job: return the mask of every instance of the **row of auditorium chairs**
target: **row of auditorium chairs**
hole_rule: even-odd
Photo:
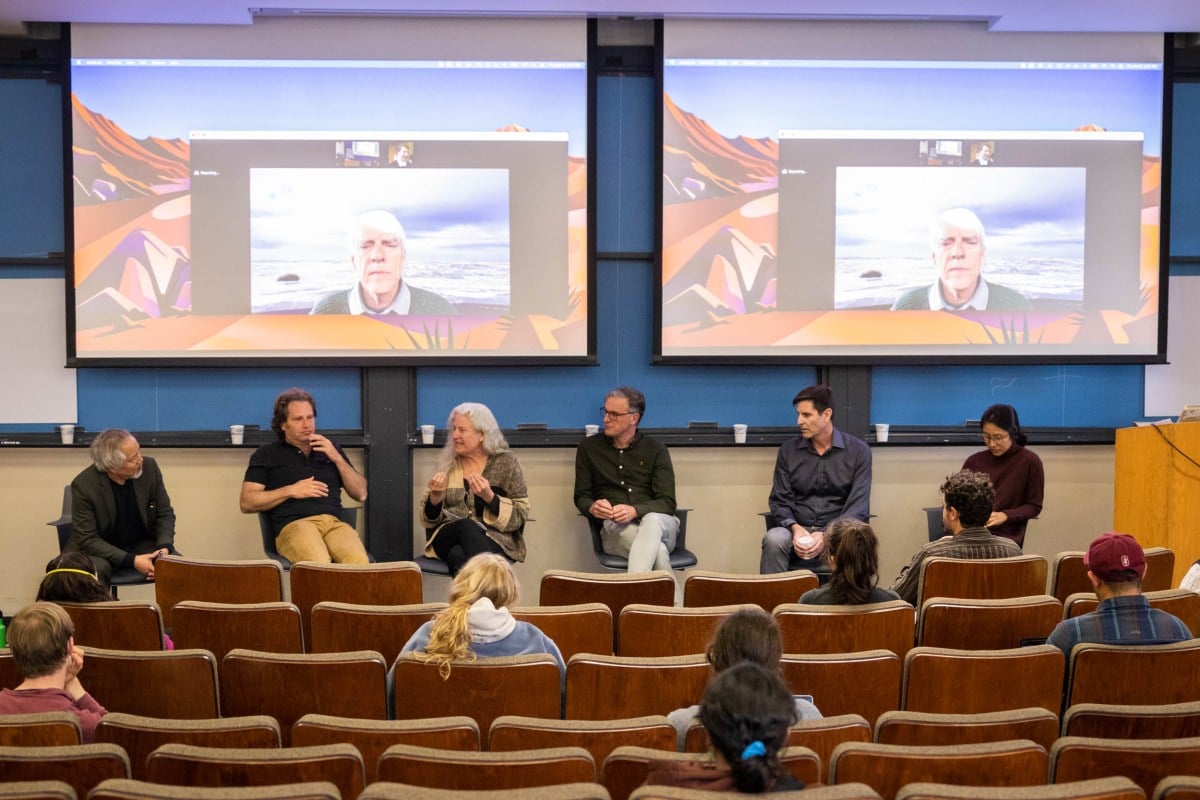
[[[1044,557],[1033,555],[987,560],[930,559],[921,566],[918,608],[926,598],[995,599],[1050,594],[1063,603],[1074,593],[1091,593],[1082,552],[1070,551],[1057,554],[1052,569]],[[202,561],[171,556],[160,559],[156,568],[156,597],[166,628],[173,628],[173,607],[184,600],[249,603],[284,601],[284,570],[269,559],[242,561]],[[311,634],[311,609],[321,601],[382,605],[409,605],[423,602],[421,572],[416,562],[403,561],[379,564],[349,565],[305,563],[294,565],[289,574],[290,597],[299,610],[306,640]],[[597,601],[609,606],[615,619],[627,604],[673,605],[676,582],[670,574],[618,575],[547,570],[540,584],[541,605],[565,605]],[[782,604],[796,602],[804,592],[817,586],[817,576],[805,570],[777,575],[749,575],[694,571],[685,578],[684,606],[703,607],[752,603],[769,611]],[[1171,589],[1175,553],[1166,548],[1148,548],[1144,592]]]
[[[788,745],[811,748],[827,763],[834,748],[845,741],[914,746],[938,746],[1029,739],[1049,750],[1060,735],[1112,739],[1156,739],[1200,737],[1200,701],[1159,705],[1118,705],[1087,703],[1071,707],[1062,717],[1040,707],[974,714],[887,711],[873,724],[855,713],[798,721],[790,731]],[[403,720],[360,719],[308,713],[290,724],[290,745],[297,746],[348,743],[357,746],[367,765],[367,781],[375,779],[373,766],[387,746],[403,744],[472,751],[506,751],[571,745],[585,748],[599,764],[619,745],[634,745],[662,750],[676,750],[677,732],[662,714],[610,720],[563,720],[514,715],[497,716],[486,729],[466,715]],[[131,757],[133,778],[142,778],[145,757],[158,746],[168,743],[273,748],[285,744],[278,720],[266,714],[198,720],[169,719],[110,712],[97,727],[96,741],[121,745]],[[66,711],[0,717],[0,747],[64,746],[82,743],[78,719]],[[704,728],[695,719],[684,737],[683,752],[702,753],[710,748]]]
[[[1015,796],[1030,800],[1143,800],[1148,795],[1128,778],[1102,778],[1037,786],[1019,787],[1019,794],[1009,787],[977,787],[921,782],[908,784],[895,793],[896,800],[1010,800]],[[317,782],[231,789],[227,788],[179,787],[121,779],[105,780],[87,796],[92,800],[285,800],[342,800],[342,795],[331,782]],[[359,796],[360,800],[511,800],[511,790],[443,790],[389,782],[369,784]],[[16,784],[0,784],[0,797],[4,800],[79,800],[72,787],[60,781],[39,781]],[[881,796],[865,784],[851,783],[772,794],[780,800],[880,800]],[[540,800],[611,800],[612,796],[600,783],[573,783],[538,788]],[[629,800],[717,800],[731,796],[726,793],[658,786],[646,786],[633,790]],[[1200,795],[1200,778],[1184,775],[1163,777],[1153,792],[1153,800],[1193,800]]]
[[[0,774],[13,781],[64,780],[78,796],[84,796],[104,780],[137,777],[151,783],[186,787],[291,784],[315,781],[331,782],[343,798],[358,798],[368,784],[384,781],[462,792],[490,789],[527,789],[574,783],[602,783],[612,799],[626,800],[644,783],[652,762],[692,760],[698,755],[636,745],[618,745],[599,760],[587,749],[573,745],[513,750],[472,751],[404,744],[391,744],[374,760],[353,744],[342,742],[284,747],[214,746],[172,743],[158,745],[134,768],[135,755],[116,743],[100,742],[87,745],[0,747]],[[835,745],[825,761],[813,748],[789,745],[779,752],[782,767],[803,783],[863,784],[884,798],[903,797],[904,787],[919,781],[959,786],[1008,787],[1011,797],[1029,797],[1024,788],[1105,778],[1125,778],[1124,797],[1146,797],[1167,777],[1182,775],[1200,776],[1200,738],[1164,739],[1108,739],[1064,735],[1047,748],[1032,739],[1018,739],[950,745],[904,745],[848,740]]]
[[[860,606],[817,606],[789,603],[776,606],[773,612],[781,628],[785,650],[800,653],[838,653],[877,649],[888,649],[903,657],[913,645],[971,649],[1002,649],[1043,642],[1060,620],[1094,610],[1098,602],[1094,593],[1069,596],[1066,606],[1050,595],[980,600],[937,597],[926,601],[915,621],[912,606],[897,600]],[[307,626],[299,606],[283,601],[239,604],[185,600],[173,606],[171,635],[177,647],[210,649],[219,659],[236,648],[281,652],[327,653],[373,649],[390,659],[398,653],[414,632],[447,605],[440,603],[404,605],[362,605],[321,600],[308,607]],[[515,616],[539,626],[559,647],[564,657],[587,653],[651,657],[703,653],[722,619],[743,606],[677,607],[637,603],[624,606],[615,620],[608,605],[594,602],[575,605],[554,605],[514,608]],[[143,602],[114,601],[100,603],[63,605],[74,620],[77,644],[112,649],[161,650],[164,626],[156,604]],[[1179,588],[1146,593],[1151,605],[1181,617],[1195,633],[1200,633],[1200,594]]]
[[[559,669],[549,655],[536,655],[457,662],[444,680],[435,666],[406,653],[395,661],[394,702],[386,701],[386,660],[376,651],[323,654],[282,654],[238,649],[228,652],[220,663],[208,650],[121,651],[92,648],[81,676],[88,690],[110,710],[158,717],[197,718],[269,714],[287,725],[307,712],[380,719],[406,719],[461,714],[474,717],[482,729],[504,714],[573,719],[612,719],[664,713],[696,703],[712,673],[703,655],[649,658],[577,654],[568,660],[564,703]],[[910,649],[903,660],[893,651],[877,650],[840,654],[785,655],[780,669],[794,692],[808,694],[824,715],[859,714],[872,722],[890,710],[979,713],[1037,706],[1055,713],[1080,703],[1155,704],[1200,701],[1200,639],[1166,645],[1126,646],[1087,643],[1075,647],[1068,666],[1061,651],[1049,644],[985,652],[922,647]],[[21,680],[10,651],[0,649],[0,686],[12,688]]]

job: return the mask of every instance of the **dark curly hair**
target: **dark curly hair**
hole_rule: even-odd
[[[715,676],[710,682],[704,694],[698,716],[709,736],[710,742],[730,766],[737,791],[745,793],[763,793],[769,791],[781,777],[783,770],[777,754],[787,744],[788,730],[797,720],[794,697],[778,673],[760,665],[749,662],[742,662]]]
[[[962,470],[947,477],[940,490],[944,497],[945,506],[956,510],[964,527],[981,527],[985,525],[993,509],[995,493],[990,479],[986,474],[967,470]]]
[[[317,414],[317,407],[312,395],[303,389],[296,387],[291,387],[280,394],[275,400],[271,427],[276,433],[279,442],[285,441],[285,435],[283,431],[283,425],[287,422],[289,404],[293,402],[306,402],[311,404],[314,418]]]

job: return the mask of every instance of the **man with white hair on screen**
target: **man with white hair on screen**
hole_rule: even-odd
[[[443,296],[412,285],[402,278],[408,251],[403,227],[392,213],[384,210],[372,210],[360,215],[351,229],[349,237],[350,257],[358,282],[348,290],[340,290],[323,296],[314,305],[311,314],[342,314],[442,316],[455,314],[453,306]]]
[[[930,240],[933,263],[939,274],[932,285],[907,290],[892,305],[891,310],[1016,311],[1032,309],[1029,300],[1019,292],[983,279],[981,272],[985,254],[985,237],[983,224],[975,213],[965,208],[955,208],[943,212],[931,228]]]

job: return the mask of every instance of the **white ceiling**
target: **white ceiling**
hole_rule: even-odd
[[[244,0],[0,0],[0,35],[23,35],[25,22],[93,22],[250,25],[256,12],[277,15],[512,15],[669,17],[673,16],[844,19],[864,18],[887,19],[984,20],[996,31],[1093,31],[1200,32],[1200,0],[953,0],[692,0],[348,0],[290,0],[277,4],[248,5]]]

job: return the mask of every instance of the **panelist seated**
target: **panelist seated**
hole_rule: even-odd
[[[154,563],[158,556],[174,552],[175,516],[160,469],[153,458],[143,456],[138,441],[129,431],[115,428],[102,431],[93,442],[90,449],[92,464],[76,476],[71,484],[71,509],[72,531],[63,552],[81,552],[90,556],[99,580],[107,586],[115,570],[134,568],[149,580],[154,579]]]
[[[408,254],[404,228],[392,213],[384,210],[373,210],[361,215],[349,232],[350,259],[358,282],[353,287],[324,295],[313,306],[310,315],[332,314],[442,316],[455,314],[453,306],[443,297],[435,293],[412,285],[402,278]]]
[[[292,562],[306,561],[368,564],[369,558],[357,531],[339,518],[342,488],[353,500],[364,501],[367,496],[367,480],[350,463],[341,447],[334,441],[316,432],[316,404],[312,394],[294,387],[280,394],[275,401],[271,425],[278,441],[260,446],[252,455],[244,477],[239,500],[240,510],[245,514],[266,512],[274,533],[277,552]]]
[[[466,562],[480,553],[494,553],[513,561],[525,561],[526,549],[523,531],[530,512],[527,486],[519,461],[511,451],[490,409],[481,403],[462,403],[451,411],[447,424],[449,434],[419,504],[419,518],[426,531],[425,554],[445,561],[452,575],[456,575]]]
[[[965,208],[955,208],[943,212],[932,226],[930,235],[931,257],[937,278],[932,285],[919,287],[904,292],[892,305],[891,310],[1010,311],[1030,310],[1032,306],[1029,300],[1019,292],[984,279],[981,275],[985,257],[985,235],[983,223],[975,213]]]
[[[815,385],[801,390],[792,400],[800,432],[798,436],[783,443],[778,452],[768,504],[774,525],[763,537],[760,564],[761,574],[778,573],[799,569],[810,569],[827,580],[830,569],[826,557],[825,527],[834,519],[845,516],[866,521],[869,517],[872,459],[870,448],[863,440],[835,428],[833,421],[833,394],[829,386]]]

